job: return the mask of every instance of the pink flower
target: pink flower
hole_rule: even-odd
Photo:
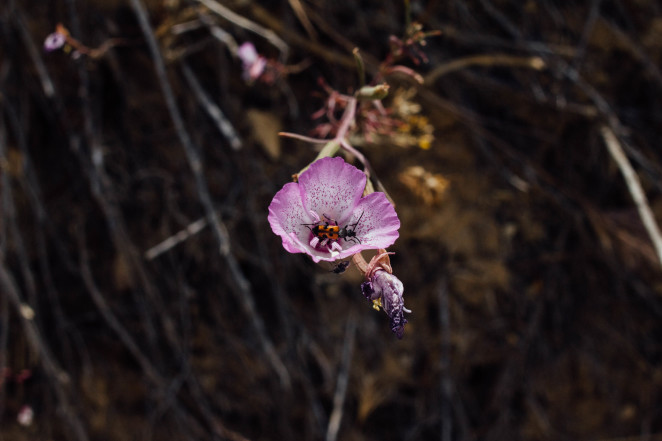
[[[30,426],[32,424],[34,417],[34,412],[31,406],[27,405],[23,405],[20,409],[17,416],[17,420],[20,425],[26,427]]]
[[[65,26],[60,23],[57,23],[55,31],[47,36],[44,42],[44,51],[50,52],[62,48],[67,42],[69,35],[69,31]]]
[[[258,54],[254,45],[249,42],[244,42],[237,50],[237,55],[242,62],[243,72],[243,76],[245,80],[253,81],[260,77],[260,75],[264,72],[267,62],[266,58]]]
[[[49,34],[46,38],[44,42],[44,50],[50,52],[62,48],[66,42],[66,36],[62,33],[56,31],[56,32]]]
[[[365,174],[339,157],[326,157],[316,161],[299,176],[298,183],[288,183],[275,195],[269,207],[268,219],[274,233],[282,238],[283,247],[290,253],[306,253],[315,261],[333,261],[351,256],[363,250],[385,248],[393,244],[399,236],[398,231],[400,223],[394,208],[383,193],[377,192],[362,197],[366,182]]]

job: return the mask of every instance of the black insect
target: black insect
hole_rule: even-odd
[[[350,264],[350,261],[343,261],[339,263],[329,272],[332,272],[336,274],[339,274],[344,273]]]

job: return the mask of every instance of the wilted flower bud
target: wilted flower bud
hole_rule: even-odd
[[[403,300],[404,287],[401,281],[394,275],[382,269],[377,269],[369,280],[363,283],[361,287],[364,296],[372,301],[380,300],[383,309],[391,320],[391,330],[395,333],[398,338],[402,338],[404,331],[404,325],[408,322],[404,317],[404,311],[408,311],[404,306],[404,298]]]
[[[391,330],[395,333],[398,338],[402,338],[404,331],[404,327],[407,321],[404,317],[404,312],[412,312],[404,307],[404,285],[392,272],[387,252],[380,249],[381,253],[374,257],[368,265],[364,267],[366,280],[361,286],[362,293],[368,300],[372,301],[376,309],[382,308],[389,317],[391,322]],[[359,264],[359,268],[363,267],[360,262],[366,263],[361,257],[357,257]]]

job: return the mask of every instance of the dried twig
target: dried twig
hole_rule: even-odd
[[[287,59],[289,52],[289,47],[274,31],[267,29],[248,19],[234,12],[228,8],[213,0],[196,0],[212,11],[229,21],[241,27],[257,34],[264,38],[277,48],[278,48],[281,53],[281,57],[283,60]]]
[[[629,191],[636,206],[642,221],[655,248],[660,264],[662,264],[662,236],[638,177],[628,159],[620,143],[611,128],[604,125],[601,129],[601,134],[610,154],[618,166],[620,171],[624,178]]]
[[[61,369],[44,340],[40,331],[34,321],[34,311],[21,298],[18,287],[5,265],[4,255],[0,253],[0,290],[8,297],[9,301],[14,307],[19,318],[28,342],[34,352],[39,355],[39,359],[58,400],[59,411],[71,429],[74,438],[80,441],[88,441],[88,435],[76,409],[72,405],[67,389],[70,379],[66,372]]]
[[[299,20],[305,29],[309,37],[316,41],[317,38],[317,34],[311,22],[301,1],[302,0],[288,0],[291,7]]]
[[[253,14],[257,19],[269,26],[280,35],[284,36],[290,44],[298,46],[305,49],[309,53],[321,58],[332,64],[345,67],[345,68],[354,69],[356,65],[354,58],[351,56],[331,50],[327,47],[299,34],[278,20],[267,10],[260,6],[257,2],[253,2],[251,6]]]
[[[190,224],[185,228],[172,235],[153,247],[149,248],[144,254],[145,259],[151,260],[166,252],[172,248],[203,230],[208,224],[208,218],[200,218]]]
[[[336,441],[344,409],[344,405],[349,379],[357,322],[355,310],[351,310],[347,320],[341,363],[339,369],[333,401],[333,409],[329,421],[326,434],[326,441]]]
[[[214,122],[219,131],[224,135],[234,150],[238,150],[242,147],[242,143],[237,133],[232,125],[218,105],[212,100],[204,90],[188,65],[184,62],[182,65],[182,71],[194,94],[203,108]]]
[[[463,69],[476,66],[491,67],[517,67],[528,68],[536,70],[541,70],[545,67],[545,63],[542,58],[537,56],[527,57],[516,56],[504,54],[483,54],[481,55],[476,55],[453,60],[447,63],[440,65],[427,74],[424,78],[424,82],[429,85],[441,77],[452,72]]]
[[[441,407],[440,411],[441,425],[441,441],[451,441],[453,424],[452,415],[452,380],[450,376],[450,356],[451,346],[450,323],[449,302],[448,281],[443,275],[438,288],[439,316],[441,333],[440,364],[440,389]]]

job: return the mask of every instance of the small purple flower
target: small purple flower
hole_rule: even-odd
[[[263,73],[267,63],[266,58],[258,54],[254,45],[249,42],[244,42],[237,50],[237,55],[242,62],[244,80],[255,81]]]
[[[56,31],[56,32],[49,34],[44,41],[44,50],[49,52],[54,51],[63,47],[66,42],[66,36],[62,33]]]
[[[351,256],[363,250],[385,248],[393,244],[399,236],[398,231],[400,223],[394,208],[382,192],[374,192],[362,198],[366,182],[365,174],[339,157],[326,157],[316,161],[298,177],[298,183],[288,183],[275,195],[269,207],[268,219],[273,232],[282,238],[283,247],[290,253],[306,253],[315,261],[333,261]],[[333,240],[312,233],[316,225],[325,225],[326,221],[331,225],[338,225],[340,229],[350,227],[356,236],[339,237]]]

